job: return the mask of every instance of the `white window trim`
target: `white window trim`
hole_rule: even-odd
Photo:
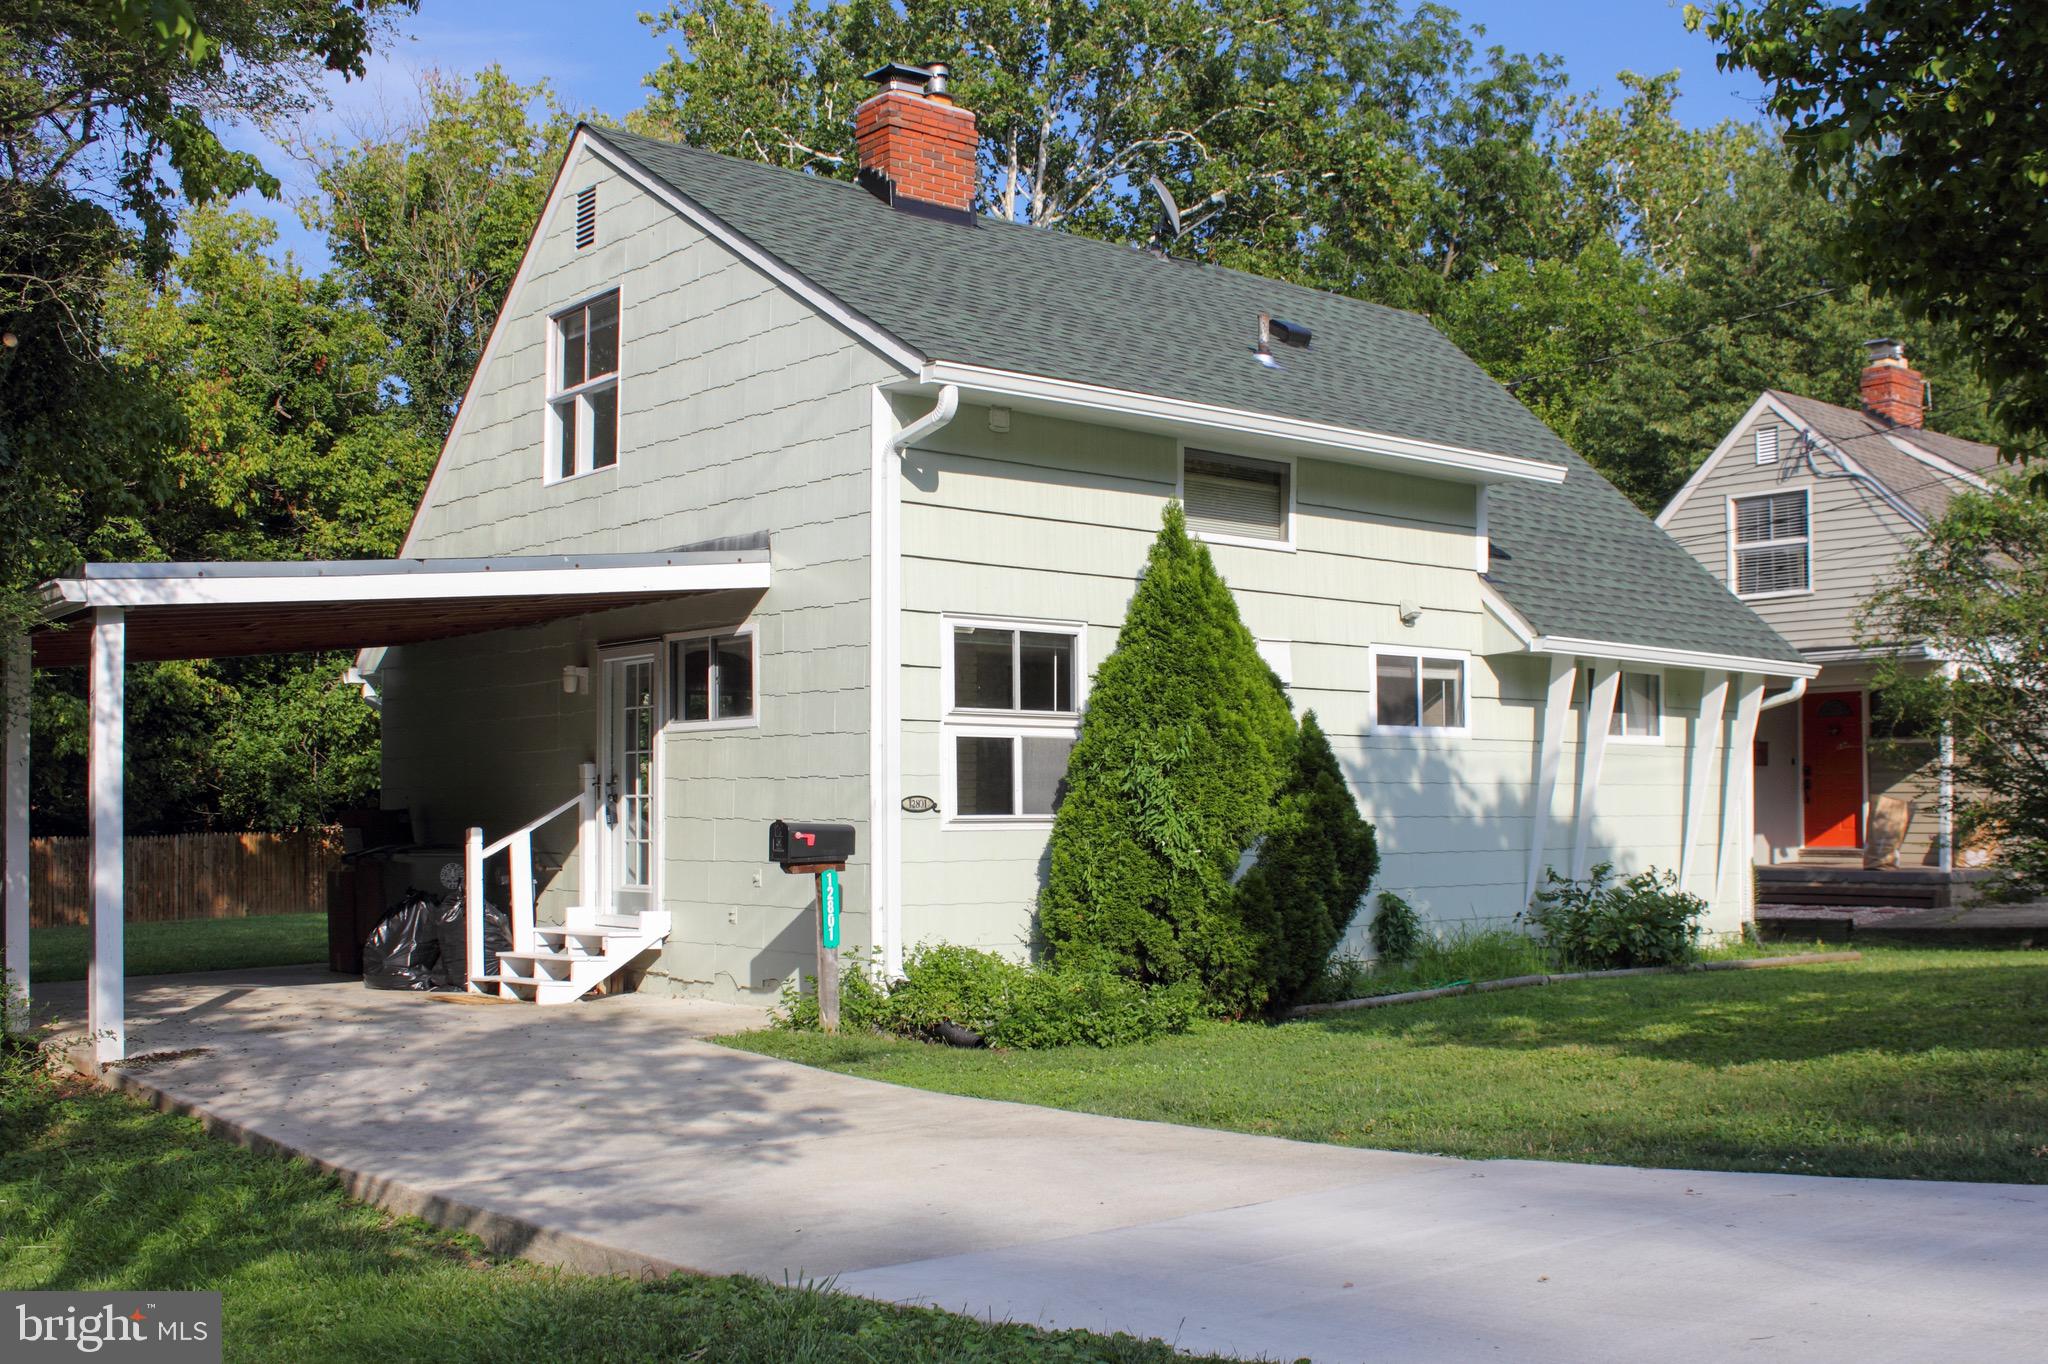
[[[1811,596],[1819,589],[1818,559],[1815,550],[1814,502],[1811,483],[1759,492],[1728,494],[1725,501],[1726,581],[1729,590],[1741,600],[1748,602]],[[1802,541],[1786,540],[1751,542],[1749,548],[1766,548],[1779,545],[1803,544],[1806,551],[1808,585],[1804,588],[1762,593],[1741,593],[1740,587],[1736,508],[1738,503],[1797,492],[1805,498],[1807,533]]]
[[[664,634],[662,641],[665,709],[668,713],[664,726],[665,732],[689,733],[760,728],[764,705],[759,634],[755,622],[749,621],[738,626],[691,630]],[[729,638],[746,638],[751,656],[753,703],[751,716],[693,721],[682,718],[678,708],[668,703],[666,688],[678,675],[672,665],[675,645],[684,641]],[[716,684],[712,681],[712,695],[716,695]]]
[[[1087,629],[1086,622],[942,614],[939,618],[939,807],[941,829],[1049,829],[1055,819],[1053,814],[959,815],[955,740],[960,737],[1020,738],[1029,737],[1078,737],[1091,675],[1087,666]],[[1074,711],[1066,713],[955,708],[951,702],[954,695],[953,632],[961,627],[1070,634],[1075,642]],[[1013,763],[1013,797],[1021,804],[1022,763]]]
[[[560,442],[556,408],[565,401],[576,400],[607,388],[621,389],[626,357],[626,318],[625,297],[622,285],[614,283],[592,291],[575,301],[550,311],[545,318],[545,378],[546,396],[543,405],[543,483],[547,485],[567,483],[616,470],[623,461],[625,445],[623,405],[617,414],[618,448],[611,465],[583,467],[571,474],[560,473]],[[611,294],[619,298],[618,348],[620,364],[611,373],[566,389],[560,387],[560,319]],[[589,458],[592,421],[588,404],[576,401],[577,447],[582,459]]]
[[[1280,465],[1286,468],[1285,535],[1280,539],[1272,540],[1199,531],[1189,527],[1189,537],[1204,543],[1228,545],[1291,553],[1296,552],[1298,484],[1298,462],[1295,456],[1286,454],[1245,455],[1216,445],[1177,440],[1174,498],[1186,507],[1185,482],[1186,460],[1191,449],[1209,455],[1255,464]]]
[[[1667,672],[1661,668],[1616,664],[1617,687],[1607,740],[1608,744],[1619,744],[1643,746],[1661,746],[1667,743],[1669,708]],[[1652,676],[1658,680],[1658,701],[1655,733],[1647,735],[1632,735],[1614,730],[1613,723],[1623,721],[1625,710],[1626,679],[1629,674]],[[1575,687],[1575,704],[1583,705],[1591,691],[1593,668],[1581,665]]]
[[[1467,737],[1471,736],[1473,676],[1472,654],[1463,650],[1374,644],[1368,649],[1367,726],[1365,732],[1372,734],[1450,737]],[[1382,656],[1393,658],[1411,658],[1417,661],[1419,686],[1421,662],[1424,658],[1455,659],[1460,663],[1462,682],[1461,710],[1464,723],[1458,726],[1400,725],[1384,725],[1378,722],[1378,662]]]

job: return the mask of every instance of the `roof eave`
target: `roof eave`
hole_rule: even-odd
[[[1431,472],[1475,483],[1519,481],[1550,485],[1564,482],[1569,469],[1561,463],[1471,449],[1074,381],[945,361],[929,361],[920,368],[919,386],[954,385],[969,397],[1062,415],[1081,413],[1111,416],[1155,430],[1199,438],[1231,437],[1338,461]]]

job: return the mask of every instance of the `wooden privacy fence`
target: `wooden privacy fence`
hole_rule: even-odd
[[[336,827],[289,833],[194,833],[128,838],[125,847],[126,918],[131,921],[164,921],[311,912],[324,909],[326,875],[340,863],[342,832]],[[83,837],[33,838],[30,861],[31,924],[38,927],[87,923],[90,890],[90,840]]]

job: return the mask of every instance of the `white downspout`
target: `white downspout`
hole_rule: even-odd
[[[1758,707],[1758,711],[1767,711],[1799,700],[1806,692],[1809,679],[1802,676],[1794,679],[1792,685],[1787,691],[1761,701]]]
[[[873,422],[877,438],[871,474],[871,524],[870,777],[870,837],[875,843],[870,862],[871,930],[885,976],[893,979],[901,974],[905,946],[902,937],[902,855],[901,526],[900,484],[902,455],[908,448],[952,422],[959,409],[958,385],[942,385],[932,410],[902,429],[884,437],[895,416],[882,390],[874,389]]]

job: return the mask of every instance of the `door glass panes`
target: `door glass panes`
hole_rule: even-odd
[[[626,888],[647,888],[651,882],[651,843],[652,765],[654,732],[653,659],[635,659],[613,664],[617,688],[617,709],[614,716],[620,882]]]
[[[956,810],[961,815],[1014,815],[1013,764],[1014,740],[1010,737],[962,736],[956,742]]]
[[[1015,681],[1012,656],[1015,632],[1003,629],[959,628],[954,631],[954,706],[964,709],[1010,710],[1014,707],[1013,685]]]

